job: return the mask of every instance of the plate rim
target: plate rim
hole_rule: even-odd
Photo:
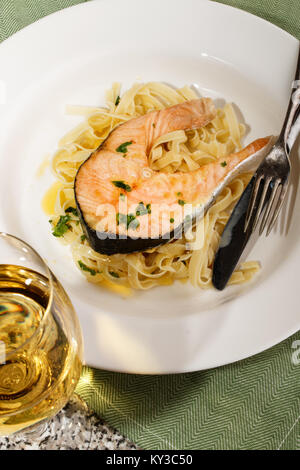
[[[106,3],[115,1],[117,2],[119,0],[90,0],[88,1],[84,1],[81,3],[63,8],[40,18],[29,24],[17,31],[7,38],[0,42],[0,49],[3,43],[4,44],[9,42],[15,39],[15,37],[23,34],[27,34],[27,31],[34,27],[37,24],[51,20],[52,18],[62,14],[68,14],[68,11],[83,8],[83,9],[90,8],[93,4],[93,9],[96,4]],[[250,16],[256,20],[260,21],[268,25],[268,27],[275,28],[280,32],[286,35],[290,38],[299,42],[297,38],[286,30],[262,17],[254,14],[238,7],[231,5],[224,4],[214,0],[196,0],[200,3],[207,4],[215,8],[226,9],[230,9],[234,11],[238,11],[240,14],[248,17]],[[127,3],[133,2],[136,0],[127,0]]]

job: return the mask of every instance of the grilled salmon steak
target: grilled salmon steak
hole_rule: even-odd
[[[210,122],[216,115],[216,110],[211,99],[203,98],[186,102],[158,111],[151,112],[141,117],[132,119],[116,127],[104,141],[79,168],[75,181],[75,198],[84,231],[90,244],[95,251],[106,254],[127,253],[144,250],[157,246],[174,238],[174,234],[187,218],[187,214],[191,217],[195,208],[202,204],[225,177],[242,161],[268,144],[268,138],[257,140],[241,151],[226,157],[219,161],[205,165],[194,171],[188,172],[165,173],[153,171],[150,167],[148,158],[153,144],[161,136],[177,130],[187,130],[201,128]]]

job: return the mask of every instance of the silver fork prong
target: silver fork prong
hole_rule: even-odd
[[[268,236],[272,230],[275,224],[283,204],[288,188],[288,180],[286,180],[284,184],[282,186],[281,192],[278,199],[277,204],[275,208],[267,230],[266,236]]]
[[[259,205],[257,209],[252,227],[253,232],[256,228],[265,204],[266,197],[269,186],[272,179],[270,177],[265,180],[262,194],[259,201]]]
[[[269,221],[272,211],[273,203],[276,197],[277,191],[280,184],[280,179],[276,179],[274,183],[270,197],[266,208],[264,214],[260,227],[259,231],[259,235],[263,235],[262,234],[267,224],[269,225]]]
[[[245,221],[244,231],[245,233],[248,228],[249,224],[253,214],[253,211],[255,207],[259,190],[260,184],[263,178],[263,175],[261,175],[256,177],[255,184],[251,195],[251,199],[249,204]]]

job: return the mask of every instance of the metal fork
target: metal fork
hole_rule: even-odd
[[[259,230],[259,235],[261,235],[267,226],[266,236],[269,235],[277,219],[286,196],[289,182],[290,170],[290,164],[289,155],[300,131],[300,48],[299,53],[295,80],[293,84],[293,90],[287,112],[283,127],[278,139],[271,150],[259,166],[254,176],[254,185],[247,213],[244,230],[246,231],[251,221],[253,232],[256,228],[264,211]]]

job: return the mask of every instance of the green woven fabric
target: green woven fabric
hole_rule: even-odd
[[[58,10],[81,3],[87,0],[0,0],[0,42],[19,30],[37,20]]]
[[[299,39],[300,39],[300,0],[213,0],[219,3],[223,3],[235,7],[242,9],[261,17],[275,24],[285,30]]]
[[[85,367],[77,391],[100,416],[124,435],[145,449],[300,449],[300,332],[273,348],[249,359],[218,369],[187,374],[160,376],[143,376],[120,374],[97,370]],[[0,0],[0,41],[37,19],[60,9],[83,2],[85,0]],[[260,16],[282,27],[300,39],[300,0],[225,0],[221,2],[244,9]]]
[[[261,354],[240,362],[213,370],[178,375],[156,376],[145,376],[122,374],[85,368],[77,391],[103,419],[120,430],[122,434],[128,437],[144,449],[212,449],[216,450],[231,449],[291,450],[300,449],[300,332],[288,340]]]

